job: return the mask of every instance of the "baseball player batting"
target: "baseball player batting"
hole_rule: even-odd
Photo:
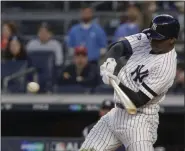
[[[110,85],[110,79],[113,79],[121,89],[128,97],[137,108],[137,114],[129,114],[125,109],[118,96],[118,93],[114,92],[115,108],[114,108],[104,116],[98,122],[89,133],[81,147],[80,151],[114,151],[123,143],[127,151],[154,151],[153,145],[156,141],[157,137],[157,130],[159,122],[159,118],[158,113],[160,108],[159,103],[165,99],[165,95],[170,87],[172,86],[176,73],[176,66],[177,62],[176,58],[175,43],[177,39],[180,28],[178,20],[171,16],[166,14],[159,15],[154,18],[151,23],[150,28],[146,29],[141,33],[126,37],[122,40],[111,45],[106,55],[107,55],[106,61],[100,67],[102,79],[104,83]]]

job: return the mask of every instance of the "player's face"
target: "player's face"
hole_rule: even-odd
[[[156,40],[152,39],[151,42],[152,51],[155,52],[160,53],[161,52],[165,52],[167,48],[169,48],[171,41],[170,39],[164,40]]]

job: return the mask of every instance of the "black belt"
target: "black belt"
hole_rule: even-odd
[[[116,103],[116,107],[123,109],[125,109],[125,107],[120,103]]]

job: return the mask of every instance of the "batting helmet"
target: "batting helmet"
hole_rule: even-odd
[[[150,28],[143,30],[143,33],[147,34],[148,37],[152,39],[161,40],[172,38],[178,38],[179,31],[180,29],[180,25],[178,20],[172,16],[165,14],[161,14],[163,15],[159,15],[155,17],[152,21],[150,25]]]

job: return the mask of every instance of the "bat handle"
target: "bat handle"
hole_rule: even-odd
[[[127,96],[120,88],[114,80],[110,78],[110,83],[113,87],[120,99],[121,100],[123,100],[121,102],[128,100],[130,100]],[[137,112],[137,110],[134,104],[130,101],[129,102],[130,106],[133,106],[131,107],[130,107],[124,103],[123,103],[125,108],[129,114],[136,114]],[[124,99],[124,100],[121,99],[125,98]]]

